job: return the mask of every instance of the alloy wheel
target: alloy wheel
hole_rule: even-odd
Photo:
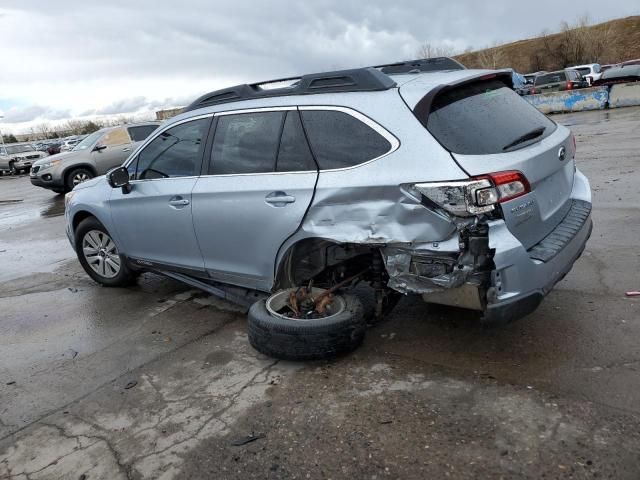
[[[121,261],[115,243],[107,233],[99,230],[90,230],[84,237],[82,243],[82,252],[90,268],[99,275],[105,278],[114,278],[120,272],[121,266]]]

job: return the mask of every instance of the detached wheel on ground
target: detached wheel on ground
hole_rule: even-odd
[[[83,268],[92,279],[105,286],[112,287],[118,287],[132,284],[137,276],[126,264],[124,257],[119,253],[116,245],[104,226],[94,217],[89,217],[81,222],[75,232],[75,239],[76,253]]]
[[[84,182],[93,178],[94,176],[93,172],[85,168],[78,168],[74,169],[67,174],[65,184],[68,191],[71,191],[74,187],[80,183]]]
[[[364,339],[366,328],[363,305],[357,296],[346,294],[334,294],[331,308],[327,310],[327,316],[319,318],[289,318],[281,312],[291,292],[298,289],[288,289],[279,292],[266,299],[256,302],[250,309],[248,315],[248,335],[251,345],[259,352],[274,358],[289,360],[314,360],[330,358],[340,354],[350,352],[359,346]],[[314,295],[323,290],[314,288]]]

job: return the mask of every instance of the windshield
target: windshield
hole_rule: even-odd
[[[34,151],[33,147],[29,145],[18,145],[14,146],[6,146],[7,153],[10,154],[14,154]]]
[[[102,132],[96,131],[90,135],[85,138],[80,142],[73,148],[74,151],[87,149],[93,146],[102,135]]]

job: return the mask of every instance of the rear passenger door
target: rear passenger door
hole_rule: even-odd
[[[226,112],[217,114],[214,136],[209,148],[210,160],[193,191],[193,213],[196,235],[203,254],[206,270],[212,278],[227,283],[266,290],[271,287],[274,265],[279,248],[287,238],[297,230],[312,199],[318,174],[316,165],[308,145],[297,109],[291,107],[243,112]]]

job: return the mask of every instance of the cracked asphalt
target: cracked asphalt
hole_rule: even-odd
[[[583,256],[532,316],[499,329],[481,330],[474,316],[460,310],[427,306],[415,298],[405,298],[385,322],[370,329],[362,349],[330,362],[295,363],[276,361],[256,353],[247,343],[243,309],[164,278],[145,273],[135,287],[119,289],[100,288],[83,273],[63,233],[63,197],[31,186],[27,177],[0,177],[0,479],[34,479],[332,478],[587,478],[640,479],[640,299],[625,298],[624,291],[640,289],[640,147],[640,108],[558,115],[554,119],[573,128],[578,143],[578,164],[591,180],[594,197],[594,232]]]

